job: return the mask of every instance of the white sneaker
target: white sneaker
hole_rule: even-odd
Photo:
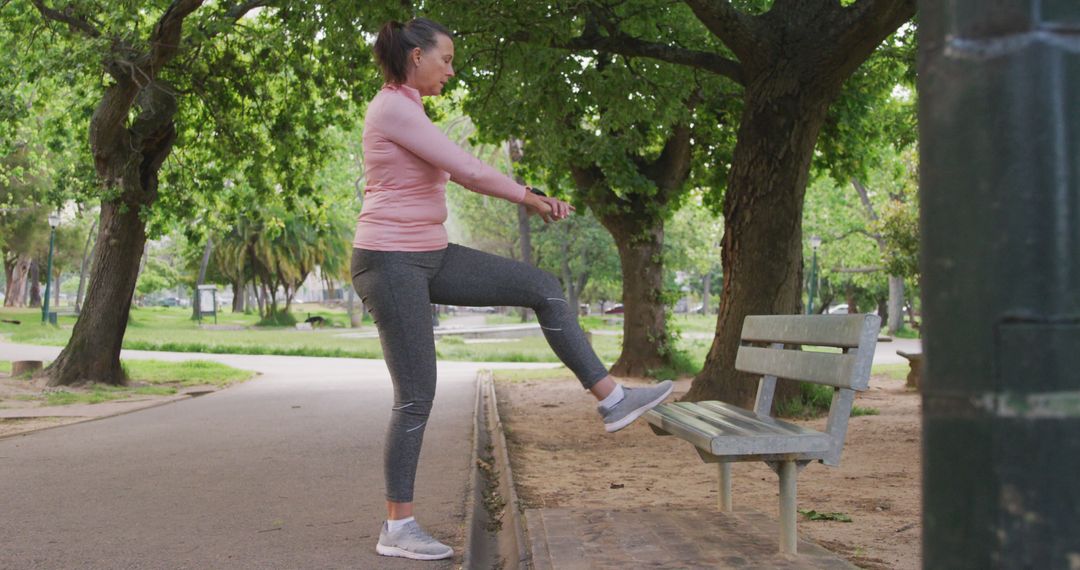
[[[418,524],[414,519],[392,533],[388,532],[388,526],[386,522],[383,523],[376,550],[380,555],[396,557],[401,557],[418,560],[436,560],[450,558],[453,554],[453,549],[432,537],[420,528]]]
[[[624,393],[623,399],[610,408],[603,406],[597,408],[604,421],[606,431],[610,433],[623,429],[647,411],[660,404],[673,391],[673,383],[668,379],[654,386],[639,388],[633,388],[623,387]]]

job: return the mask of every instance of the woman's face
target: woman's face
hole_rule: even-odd
[[[454,53],[453,41],[446,35],[438,34],[436,45],[425,51],[415,47],[410,54],[410,73],[406,84],[418,90],[422,96],[428,96],[439,95],[447,81],[454,75],[452,64]]]

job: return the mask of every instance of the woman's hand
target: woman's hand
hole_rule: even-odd
[[[548,223],[566,218],[575,208],[569,204],[559,199],[544,196],[540,196],[529,192],[523,202],[530,214],[537,214],[547,223]]]

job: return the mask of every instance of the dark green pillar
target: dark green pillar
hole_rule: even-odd
[[[919,1],[922,247],[925,371],[923,387],[924,473],[924,567],[928,569],[979,568],[1080,569],[1080,0],[923,0]]]

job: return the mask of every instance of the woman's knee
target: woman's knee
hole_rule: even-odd
[[[395,402],[392,411],[409,416],[420,418],[426,418],[430,415],[432,408],[432,400],[417,399],[419,400],[412,400]]]
[[[539,276],[536,281],[537,292],[546,300],[557,299],[565,301],[565,297],[562,288],[561,284],[555,276],[545,271],[541,271]]]

